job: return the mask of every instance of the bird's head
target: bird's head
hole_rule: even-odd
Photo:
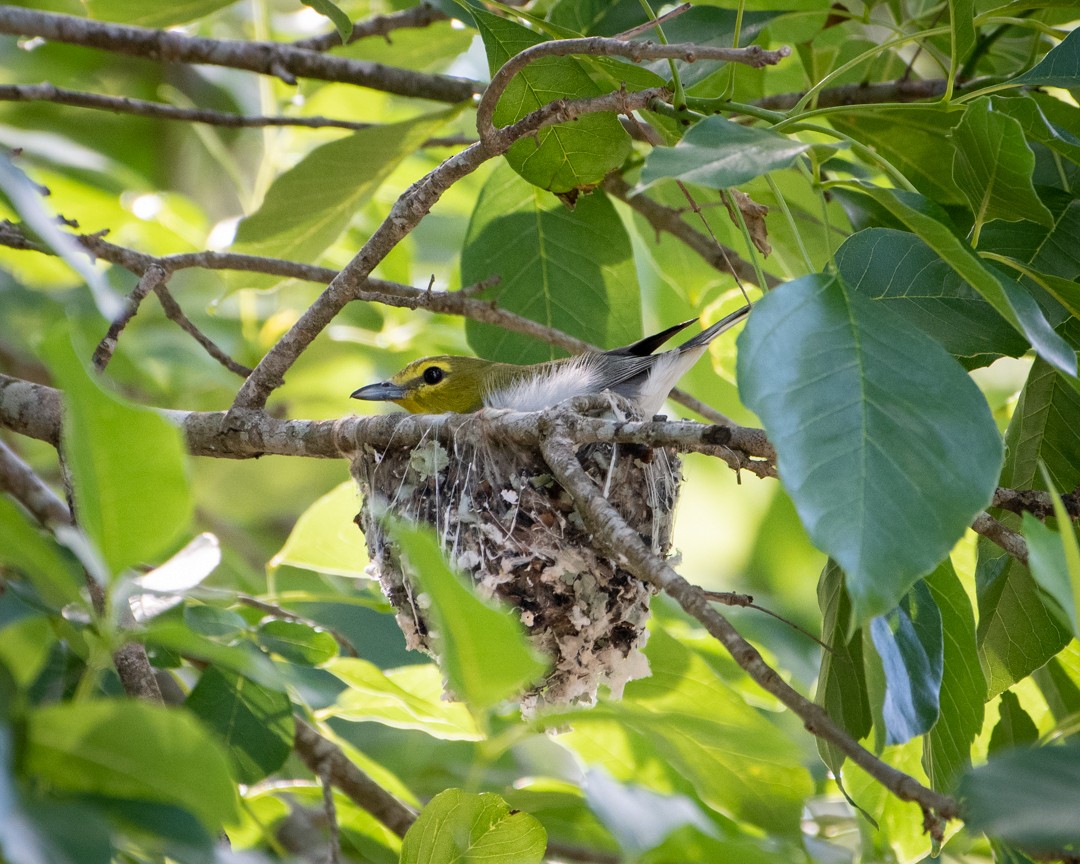
[[[412,413],[471,413],[483,407],[483,399],[490,383],[489,379],[496,364],[491,361],[470,357],[442,355],[414,361],[387,380],[362,387],[352,393],[351,398],[372,401],[392,401]]]

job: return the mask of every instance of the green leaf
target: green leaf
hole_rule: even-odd
[[[1046,607],[1042,593],[1027,568],[988,541],[980,539],[978,568],[976,575],[979,614],[978,635],[980,656],[991,696],[996,695],[1045,664],[1069,641],[1069,632]],[[1015,489],[1045,488],[1038,464],[1045,463],[1055,487],[1073,489],[1080,481],[1080,465],[1072,454],[1080,452],[1080,397],[1061,375],[1041,359],[1035,359],[1005,435],[1007,457],[1000,483]],[[999,517],[1008,528],[1019,529],[1020,518],[1006,512]],[[1072,333],[1072,325],[1067,324],[1065,332]]]
[[[1078,555],[1075,533],[1070,530],[1060,533],[1045,525],[1029,513],[1023,513],[1023,533],[1028,543],[1030,571],[1032,575],[1041,588],[1054,599],[1061,608],[1075,636],[1080,632],[1080,623],[1077,616],[1078,605],[1076,596],[1080,587],[1080,566],[1069,567],[1069,558],[1077,559]],[[1068,527],[1072,522],[1065,522]]]
[[[790,847],[779,853],[773,845],[778,838],[755,838],[751,836],[716,836],[713,829],[707,833],[689,824],[673,831],[659,844],[633,860],[638,864],[673,864],[677,862],[738,862],[742,864],[774,864],[779,860],[795,862],[803,860],[799,852]]]
[[[399,123],[374,126],[317,147],[298,163],[275,179],[268,190],[259,209],[242,220],[238,226],[232,251],[308,262],[312,262],[340,236],[355,213],[364,206],[393,170],[440,127],[457,114],[459,109],[453,108]],[[259,277],[245,274],[236,277],[238,287],[266,287],[280,281],[280,277]]]
[[[1018,121],[995,110],[988,96],[970,103],[953,133],[957,146],[953,156],[953,174],[975,215],[977,227],[996,218],[1011,222],[1027,219],[1044,225],[1052,222],[1051,214],[1035,192],[1032,180],[1036,159],[1026,140],[1023,129]]]
[[[760,416],[778,453],[778,471],[812,540],[844,569],[856,626],[893,608],[916,581],[942,561],[976,515],[992,499],[1002,460],[1001,442],[985,399],[958,364],[935,342],[880,305],[848,290],[839,279],[813,276],[782,285],[758,301],[739,340],[738,381],[745,403]]]
[[[177,805],[193,813],[213,833],[236,816],[236,794],[225,753],[189,712],[178,708],[167,708],[133,700],[121,701],[88,701],[56,704],[30,710],[27,715],[26,740],[22,768],[26,775],[55,789],[75,793],[145,800]]]
[[[852,632],[850,600],[844,587],[843,571],[830,560],[822,571],[818,584],[818,601],[822,616],[822,638],[830,650],[822,652],[815,701],[856,740],[861,740],[869,733],[872,721],[864,669],[861,630],[856,629]],[[846,759],[842,749],[820,737],[816,742],[821,759],[837,775]]]
[[[941,689],[942,696],[938,720],[925,739],[922,762],[934,789],[950,794],[955,788],[963,771],[970,767],[971,746],[982,727],[986,687],[978,657],[975,623],[971,602],[950,561],[946,560],[924,580],[941,615],[944,638],[944,661]]]
[[[952,47],[950,62],[950,77],[954,77],[976,42],[976,33],[974,23],[974,0],[950,0],[949,4],[950,18],[950,31]]]
[[[277,654],[289,662],[311,666],[317,666],[336,656],[338,652],[338,643],[330,633],[301,622],[282,620],[270,620],[260,625],[256,634],[257,643],[267,652]]]
[[[272,661],[248,641],[234,646],[221,644],[199,635],[181,624],[169,622],[151,624],[138,638],[147,645],[166,649],[193,658],[214,664],[242,675],[270,689],[283,690],[285,685]]]
[[[588,710],[551,716],[548,721],[555,729],[568,724],[573,729],[558,739],[591,765],[598,765],[619,780],[665,793],[678,792],[695,795],[712,809],[770,832],[798,838],[802,806],[812,787],[799,746],[722,678],[703,656],[655,625],[645,649],[652,675],[628,683],[621,702],[604,702]]]
[[[966,242],[956,236],[947,225],[947,217],[934,205],[917,195],[900,190],[879,188],[867,183],[859,183],[851,187],[871,197],[918,235],[969,284],[973,287],[1015,328],[1026,337],[1038,354],[1064,372],[1074,376],[1078,373],[1076,353],[1066,341],[1056,334],[1035,302],[1021,286],[987,267]]]
[[[1077,843],[1076,813],[1080,812],[1080,746],[1072,745],[1020,749],[1005,753],[968,773],[961,782],[960,793],[965,803],[965,821],[968,828],[1021,846],[1029,851],[1052,851]]]
[[[671,178],[714,188],[723,188],[741,185],[770,171],[791,166],[800,155],[809,149],[810,145],[768,130],[744,126],[713,115],[699,122],[673,147],[656,147],[647,156],[641,175],[641,186],[647,187],[665,178]]]
[[[914,105],[884,110],[865,109],[830,116],[830,122],[837,130],[872,148],[898,169],[918,191],[942,205],[965,204],[965,199],[952,174],[952,157],[956,146],[950,131],[961,121],[962,111],[955,107]]]
[[[183,437],[179,429],[155,411],[129,404],[100,388],[88,375],[64,332],[56,329],[46,343],[51,367],[64,394],[65,420],[62,431],[62,445],[71,473],[77,521],[96,547],[113,576],[139,563],[151,563],[162,557],[187,529],[193,508],[187,473]]]
[[[184,624],[193,632],[213,638],[226,639],[237,637],[247,631],[248,623],[240,614],[232,610],[208,605],[189,605],[184,608],[183,615]]]
[[[478,597],[446,563],[441,548],[431,531],[397,522],[388,524],[389,534],[400,547],[407,573],[431,600],[430,615],[437,632],[441,664],[451,690],[455,695],[477,709],[487,709],[516,694],[543,675],[546,667],[526,638],[524,627],[509,610],[494,607]]]
[[[547,843],[546,831],[536,819],[525,813],[512,811],[501,797],[493,793],[474,794],[457,789],[448,789],[435,796],[422,811],[403,839],[400,864],[537,864],[543,859]]]
[[[473,212],[461,258],[461,282],[466,286],[498,275],[500,283],[482,295],[504,308],[604,347],[617,347],[641,338],[641,303],[630,240],[611,202],[599,191],[579,199],[573,210],[526,183],[503,165],[486,182]],[[564,352],[501,328],[468,320],[465,327],[470,346],[479,355],[493,360],[526,364],[553,359]]]
[[[870,620],[869,633],[883,667],[886,686],[882,710],[887,744],[900,744],[929,731],[939,718],[940,694],[944,657],[942,618],[925,581],[918,581],[894,610]]]
[[[442,675],[434,664],[410,666],[384,672],[367,660],[340,657],[328,662],[325,668],[348,686],[337,698],[335,705],[325,711],[325,715],[355,722],[373,721],[393,728],[418,730],[443,740],[479,740],[484,737],[465,705],[443,699]]]
[[[330,0],[303,0],[304,4],[330,19],[341,38],[342,44],[347,44],[353,29],[352,18],[336,4]]]
[[[83,0],[89,18],[150,28],[164,29],[197,20],[231,4],[235,0],[185,0],[181,3],[147,3],[142,0]]]
[[[56,642],[56,638],[50,621],[44,615],[29,615],[11,622],[0,623],[0,666],[6,665],[20,688],[28,689],[40,674]]]
[[[596,113],[583,116],[572,122],[546,128],[515,143],[506,154],[506,161],[529,183],[552,192],[562,192],[597,184],[613,169],[619,166],[630,152],[630,139],[613,113]],[[604,92],[589,76],[578,61],[570,57],[546,57],[528,65],[511,80],[495,109],[493,120],[497,127],[509,125],[555,99],[597,96]],[[484,41],[490,70],[493,75],[512,57],[526,49],[545,40],[539,35],[515,22],[471,6],[470,11]]]
[[[836,265],[845,282],[854,291],[881,302],[940,343],[951,355],[968,359],[967,367],[986,365],[1001,355],[1018,356],[1028,349],[1027,341],[1004,321],[992,306],[915,234],[886,228],[869,228],[848,237],[836,253]]]
[[[310,505],[297,520],[285,543],[269,563],[270,568],[275,570],[283,565],[293,566],[328,574],[357,578],[364,577],[368,558],[363,536],[354,521],[359,508],[358,494],[355,481],[349,480],[340,484]]]
[[[56,609],[80,600],[80,590],[86,581],[75,560],[48,535],[31,524],[23,512],[6,497],[0,497],[0,564],[25,575],[44,602]]]
[[[1073,88],[1080,86],[1080,34],[1074,28],[1030,70],[1009,82],[1017,86],[1043,86]]]
[[[1038,729],[1028,713],[1024,710],[1015,694],[1009,689],[1000,694],[999,705],[999,719],[992,732],[988,746],[988,752],[992,755],[997,754],[1020,747],[1034,745],[1039,737]]]
[[[295,729],[290,700],[284,693],[267,689],[239,675],[212,666],[205,669],[185,701],[186,707],[217,733],[228,750],[238,782],[249,784],[262,780],[282,766],[292,749]]]
[[[995,109],[1018,121],[1028,139],[1042,144],[1051,150],[1075,163],[1080,163],[1080,140],[1068,129],[1054,123],[1044,110],[1043,104],[1031,92],[1006,96],[998,95],[990,97]],[[1052,100],[1073,112],[1077,110],[1074,106],[1066,106],[1058,100]]]

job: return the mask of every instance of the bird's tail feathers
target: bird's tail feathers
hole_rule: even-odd
[[[698,318],[693,318],[672,326],[658,333],[646,337],[630,345],[607,352],[614,355],[635,356],[649,356],[673,336],[695,322]]]
[[[706,345],[719,335],[745,319],[752,307],[748,304],[731,313],[679,346],[678,350],[682,352]]]

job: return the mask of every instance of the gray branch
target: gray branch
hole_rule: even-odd
[[[281,78],[292,84],[298,76],[347,83],[404,96],[453,103],[469,100],[483,88],[479,83],[449,76],[426,74],[366,61],[335,57],[318,52],[272,42],[222,40],[188,36],[177,32],[114,24],[11,6],[0,6],[0,33],[41,38],[166,62],[215,65],[240,69]]]

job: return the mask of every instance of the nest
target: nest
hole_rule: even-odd
[[[520,695],[526,716],[542,705],[593,704],[602,684],[618,699],[626,682],[650,674],[644,653],[651,588],[597,549],[569,494],[556,483],[538,449],[516,445],[491,433],[481,414],[455,430],[440,428],[417,446],[364,447],[354,456],[351,469],[365,500],[359,518],[370,555],[370,569],[393,606],[408,647],[438,657],[417,591],[403,573],[397,548],[380,528],[378,515],[385,511],[435,529],[450,563],[473,580],[482,596],[495,597],[515,607],[535,647],[552,658],[545,680]],[[666,557],[670,549],[673,516],[681,475],[676,452],[629,445],[584,445],[577,451],[579,462],[616,509],[658,555]]]

